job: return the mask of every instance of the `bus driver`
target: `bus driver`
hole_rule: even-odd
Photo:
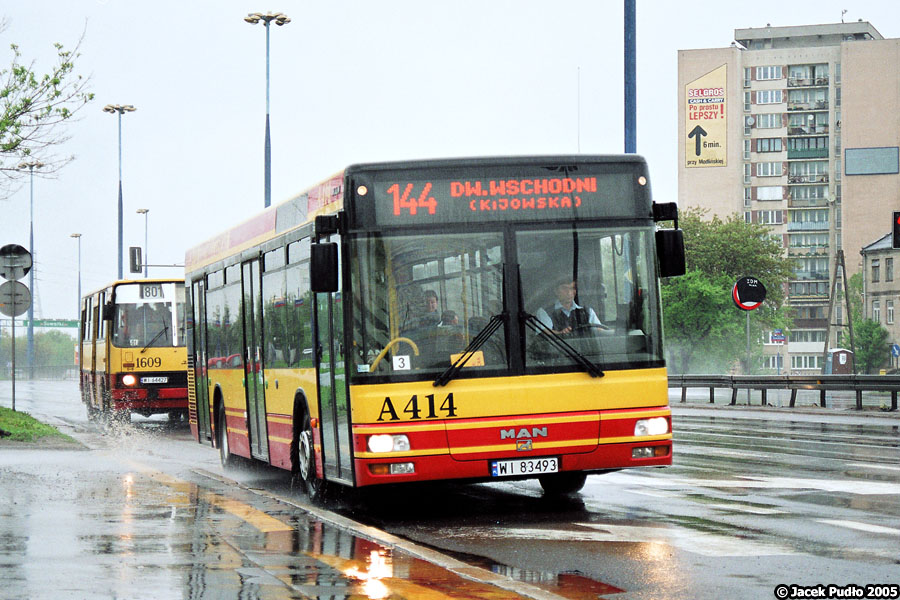
[[[575,301],[577,293],[577,281],[570,277],[560,281],[555,289],[557,298],[556,302],[552,305],[538,309],[535,316],[541,323],[558,335],[564,335],[574,333],[583,334],[589,331],[606,330],[610,329],[601,323],[594,309],[578,305]]]

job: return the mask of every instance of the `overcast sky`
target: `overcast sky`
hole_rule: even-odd
[[[52,67],[55,41],[71,49],[85,33],[75,70],[88,77],[96,98],[66,130],[71,137],[62,151],[77,158],[53,179],[35,178],[36,318],[76,318],[77,244],[70,233],[82,233],[82,289],[95,289],[116,278],[118,156],[117,117],[101,111],[105,104],[133,104],[138,110],[123,117],[124,246],[144,246],[144,217],[135,210],[148,207],[150,264],[183,264],[185,250],[262,210],[265,101],[265,28],[242,21],[247,12],[284,11],[293,22],[271,30],[272,204],[276,204],[355,162],[465,156],[623,152],[623,2],[619,0],[282,0],[280,4],[248,0],[2,0],[0,14],[9,24],[0,35],[0,65],[10,65],[12,42],[41,74]],[[832,23],[862,19],[870,21],[885,38],[900,38],[900,3],[895,1],[833,0],[685,3],[662,0],[637,0],[637,151],[648,159],[656,201],[677,199],[677,50],[729,46],[736,28]],[[0,203],[0,243],[28,246],[29,186],[25,184]],[[150,276],[184,276],[181,269],[150,268]]]

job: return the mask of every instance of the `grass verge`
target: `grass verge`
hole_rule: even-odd
[[[58,430],[54,427],[40,422],[26,413],[9,409],[4,407],[0,407],[0,440],[6,440],[26,442],[34,442],[46,437],[61,439],[69,442],[76,443],[74,439]]]

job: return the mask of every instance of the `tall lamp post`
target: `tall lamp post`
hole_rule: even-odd
[[[34,273],[36,269],[36,265],[33,230],[34,215],[33,210],[34,199],[33,174],[35,168],[39,169],[46,165],[38,160],[32,160],[20,164],[18,168],[22,170],[28,168],[30,176],[30,220],[29,243],[29,250],[32,254],[33,264],[32,268],[29,272],[29,288],[33,296],[35,295],[34,280]],[[33,307],[34,303],[33,300],[28,309],[27,346],[27,362],[29,373],[29,378],[34,380],[34,311]]]
[[[78,233],[73,233],[69,236],[76,239],[78,243],[78,265],[77,272],[78,270],[77,293],[77,303],[76,318],[80,323],[81,311],[81,240],[82,234]],[[79,348],[79,353],[82,340],[81,327],[79,323],[79,332],[78,336]]]
[[[269,92],[270,78],[270,67],[269,54],[270,38],[269,34],[270,24],[273,20],[277,26],[288,24],[291,20],[286,14],[280,13],[250,13],[243,19],[252,25],[263,21],[266,32],[266,109],[265,132],[264,163],[264,205],[267,209],[271,204],[271,153],[270,130],[270,96]]]
[[[137,109],[132,105],[107,104],[102,110],[111,114],[118,113],[118,169],[119,173],[118,192],[118,279],[122,279],[123,275],[123,208],[122,185],[122,124],[121,117],[126,112],[132,112]]]
[[[149,248],[148,250],[148,217],[149,209],[145,208],[140,208],[136,210],[136,214],[143,214],[145,219],[145,232],[144,255],[143,259],[144,265],[144,277],[148,279]]]

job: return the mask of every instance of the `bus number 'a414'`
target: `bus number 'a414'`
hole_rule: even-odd
[[[424,395],[421,403],[418,395],[413,395],[406,403],[401,412],[407,414],[409,420],[448,418],[457,416],[453,393],[449,393],[438,406],[434,394]],[[403,403],[399,399],[396,405],[390,397],[386,396],[377,421],[400,421],[396,407]]]

